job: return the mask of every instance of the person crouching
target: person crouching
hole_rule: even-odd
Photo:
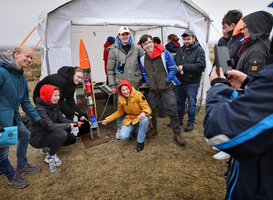
[[[144,96],[141,92],[135,90],[135,88],[126,80],[122,80],[118,87],[118,91],[120,95],[118,102],[118,107],[117,111],[100,122],[104,125],[126,114],[122,122],[122,127],[120,131],[120,140],[126,140],[130,138],[134,139],[133,133],[139,128],[137,138],[137,152],[144,150],[144,142],[146,135],[147,130],[150,123],[150,116],[152,111],[149,105]]]

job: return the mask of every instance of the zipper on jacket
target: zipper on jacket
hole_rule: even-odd
[[[157,91],[158,88],[156,78],[155,68],[153,62],[153,60],[151,60],[151,62],[153,69],[153,74],[155,82],[155,87]]]
[[[226,198],[227,200],[231,200],[232,193],[234,189],[238,179],[239,173],[239,162],[233,158],[234,162],[234,165],[230,165],[233,166],[233,169],[230,173],[229,171],[228,177],[227,190]]]

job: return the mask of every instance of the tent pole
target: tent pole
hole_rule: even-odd
[[[163,44],[163,27],[161,27],[161,36],[162,46]]]

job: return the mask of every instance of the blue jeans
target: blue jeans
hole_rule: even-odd
[[[188,125],[192,125],[194,124],[197,110],[197,95],[200,84],[201,83],[196,84],[192,84],[184,85],[182,84],[177,87],[176,88],[176,92],[177,110],[180,122],[182,122],[185,114],[186,106],[186,99],[188,99]]]
[[[123,140],[128,140],[126,139],[130,138],[134,139],[132,133],[139,127],[138,135],[137,138],[137,142],[139,143],[143,143],[145,139],[147,130],[150,123],[150,121],[149,117],[145,116],[146,117],[142,120],[143,119],[139,119],[139,122],[133,126],[132,123],[128,125],[123,125],[120,131],[120,139]]]
[[[26,153],[27,153],[27,149],[31,134],[29,131],[22,122],[21,123],[18,127],[18,136],[17,155],[17,168],[20,169],[24,168],[26,166],[27,162]],[[9,180],[14,176],[15,172],[15,171],[10,162],[8,158],[9,151],[9,147],[4,147],[6,148],[0,148],[0,171],[2,171]]]

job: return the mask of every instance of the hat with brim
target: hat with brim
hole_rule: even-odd
[[[181,35],[182,37],[191,36],[195,36],[194,32],[193,31],[188,29],[189,30],[187,30]]]
[[[130,33],[130,32],[129,28],[125,26],[121,26],[119,29],[119,34],[122,34],[126,32]]]

